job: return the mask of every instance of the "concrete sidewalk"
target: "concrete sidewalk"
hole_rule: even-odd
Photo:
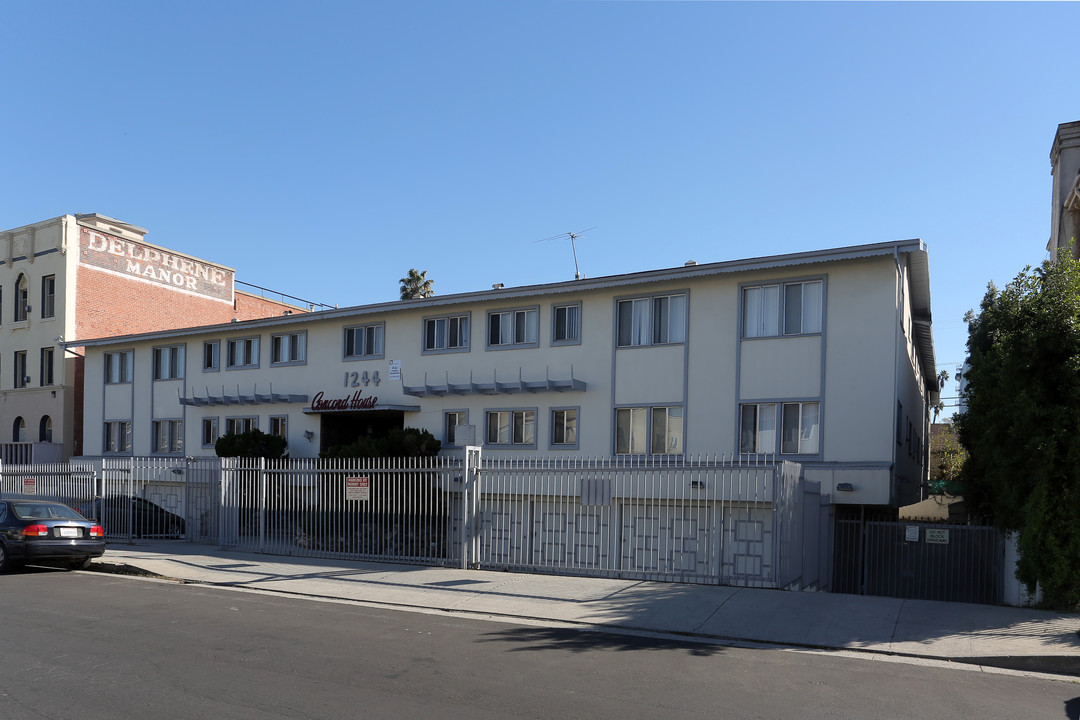
[[[352,601],[410,609],[466,613],[509,620],[522,619],[613,629],[677,634],[709,639],[863,651],[959,661],[1080,676],[1080,615],[1017,608],[821,593],[807,593],[714,586],[453,569],[419,566],[258,555],[181,542],[148,542],[135,545],[111,543],[100,563],[126,564],[162,576],[202,583]]]

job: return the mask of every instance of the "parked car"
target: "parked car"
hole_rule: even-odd
[[[41,500],[0,500],[0,573],[26,561],[65,565],[71,568],[86,569],[93,558],[102,556],[105,550],[104,533],[101,525],[86,518],[73,509],[61,503]]]
[[[105,527],[111,536],[129,534],[134,537],[163,537],[174,538],[184,536],[186,523],[184,518],[146,499],[135,497],[129,498],[125,496],[109,496],[102,498],[97,498],[91,502],[78,508],[83,515],[96,519]]]

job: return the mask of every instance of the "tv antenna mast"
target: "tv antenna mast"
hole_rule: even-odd
[[[536,243],[557,240],[570,239],[575,267],[575,279],[581,279],[582,275],[579,270],[578,261],[576,253],[576,240],[583,234],[597,228],[595,226],[587,229],[574,232],[568,232],[559,234],[538,240],[533,242]]]

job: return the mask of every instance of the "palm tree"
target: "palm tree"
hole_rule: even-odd
[[[433,281],[427,278],[427,270],[419,272],[415,269],[410,268],[406,276],[399,280],[401,285],[400,300],[406,300],[430,297],[435,295],[433,288]]]

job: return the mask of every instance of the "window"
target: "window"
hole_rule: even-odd
[[[246,338],[229,340],[227,344],[227,369],[252,368],[259,367],[259,337]]]
[[[525,346],[536,346],[538,342],[538,309],[523,309],[521,310],[492,312],[488,314],[488,347]]]
[[[678,343],[685,342],[686,337],[687,297],[686,293],[648,298],[636,298],[617,301],[617,346],[624,347]]]
[[[458,437],[458,427],[463,426],[468,424],[466,411],[452,411],[444,413],[445,441],[445,446],[455,447],[459,446]]]
[[[650,453],[655,454],[683,454],[683,407],[653,407],[651,420],[652,426]]]
[[[552,332],[552,344],[568,344],[579,343],[581,338],[581,307],[579,303],[567,305],[557,305],[553,307]]]
[[[258,428],[258,417],[236,417],[226,419],[226,434],[241,434]]]
[[[218,417],[208,417],[202,419],[201,426],[201,443],[203,447],[213,447],[219,437],[218,430]]]
[[[740,426],[739,453],[776,453],[777,428],[776,419],[776,403],[763,403],[744,405],[740,408]]]
[[[270,419],[270,434],[276,436],[283,438],[287,440],[288,435],[287,428],[288,419],[287,416],[272,416]]]
[[[128,421],[112,421],[104,423],[104,452],[130,452],[131,448],[131,423]]]
[[[14,354],[14,388],[23,388],[27,386],[30,379],[27,374],[27,362],[26,351],[16,351]]]
[[[535,445],[535,410],[509,410],[505,411],[487,411],[487,444],[494,445]]]
[[[782,420],[781,453],[786,454],[818,454],[819,442],[819,403],[815,402],[782,403]]]
[[[54,384],[54,359],[55,353],[54,348],[42,348],[40,352],[40,386],[49,386]]]
[[[618,408],[616,412],[616,454],[645,454],[646,450],[647,428],[647,408]]]
[[[209,372],[218,371],[220,368],[220,341],[204,341],[203,348],[203,372]]]
[[[786,284],[784,289],[785,305],[784,319],[785,327],[785,335],[813,333],[821,333],[822,309],[822,281],[812,281],[810,282],[792,283]]]
[[[49,275],[42,278],[41,297],[41,318],[50,318],[55,317],[55,275]]]
[[[152,453],[183,453],[182,420],[158,420],[152,422],[152,429],[154,441]]]
[[[616,454],[683,454],[683,408],[678,406],[668,407],[636,408],[616,408]]]
[[[14,315],[15,322],[22,322],[27,320],[28,286],[25,275],[20,275],[17,280],[16,284]]]
[[[52,443],[52,421],[50,416],[47,415],[42,417],[39,423],[39,442]]]
[[[568,408],[566,409],[552,409],[552,428],[551,445],[563,448],[577,447],[578,408]]]
[[[816,280],[803,282],[744,287],[742,297],[743,304],[742,315],[743,329],[742,334],[744,338],[773,337],[781,335],[781,321],[784,335],[820,333],[822,320],[823,281]]]
[[[366,358],[375,358],[382,357],[384,352],[384,325],[380,324],[344,328],[344,355],[345,359]]]
[[[297,332],[271,336],[271,365],[298,365],[306,362],[306,332]]]
[[[424,352],[430,352],[467,351],[469,344],[469,315],[432,318],[424,319]]]
[[[22,416],[17,416],[13,422],[13,437],[12,435],[13,442],[25,442],[26,440],[25,422]]]
[[[184,373],[185,345],[153,348],[153,380],[169,380],[182,378]]]
[[[131,383],[132,379],[133,351],[106,352],[104,356],[105,366],[105,384]]]

